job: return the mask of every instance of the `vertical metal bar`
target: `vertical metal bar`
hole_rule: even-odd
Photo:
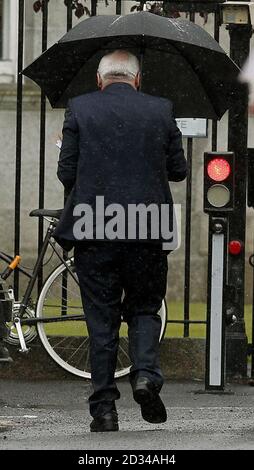
[[[191,234],[191,221],[192,199],[192,165],[193,143],[193,139],[188,137],[187,142],[187,156],[188,172],[186,184],[186,210],[185,233],[185,261],[184,284],[184,320],[189,320],[190,306],[190,256]],[[184,337],[189,337],[189,323],[184,323]]]
[[[254,175],[254,148],[248,148],[247,174],[247,203],[248,207],[254,208],[254,189],[253,185]],[[251,358],[251,378],[254,379],[254,271],[253,266],[251,263],[252,269],[252,321],[251,328],[252,326],[251,345],[251,352],[250,350]],[[251,260],[252,262],[253,257],[252,255]]]
[[[237,302],[232,301],[232,306],[236,306],[238,313],[237,320],[231,328],[227,330],[227,342],[226,340],[227,352],[226,356],[227,364],[227,373],[228,377],[241,376],[246,378],[247,372],[247,338],[244,317],[245,257],[246,206],[246,173],[248,130],[248,97],[247,86],[239,86],[228,115],[228,150],[235,152],[235,209],[229,217],[229,240],[238,240],[243,242],[243,251],[237,256],[228,258],[228,284],[236,286],[237,292]],[[249,54],[252,29],[252,25],[240,25],[234,24],[229,26],[230,40],[230,56],[235,63],[241,68]]]
[[[72,27],[72,0],[67,0],[67,33]]]
[[[67,296],[68,278],[68,274],[67,270],[63,272],[62,279],[61,294],[62,292],[61,299],[61,313],[62,315],[66,315],[67,311],[67,305],[68,301]],[[67,9],[67,26],[66,24],[67,33],[72,27],[73,18],[72,13],[73,13],[72,6],[72,0],[67,0],[67,5],[66,3]],[[63,252],[63,256],[64,260],[68,260],[68,255],[69,254],[64,251]],[[66,195],[64,195],[64,206],[66,202]]]
[[[45,183],[45,149],[46,127],[46,96],[43,90],[41,92],[40,122],[40,143],[39,166],[39,208],[44,208]],[[42,3],[42,53],[47,49],[47,41],[48,19],[48,0],[43,0]],[[38,231],[38,257],[41,251],[43,243],[43,231],[44,223],[43,218],[39,218]],[[42,287],[43,281],[43,266],[42,264],[38,274],[38,293],[40,293]]]
[[[214,13],[214,39],[218,42],[219,42],[220,24],[220,15],[219,6],[217,6],[217,8]],[[212,123],[212,151],[217,151],[217,135],[218,125],[216,120],[213,120]]]
[[[117,15],[121,15],[122,7],[122,5],[121,0],[116,0],[116,13]]]
[[[185,319],[184,328],[184,337],[189,337],[189,325],[188,321],[190,317],[190,257],[191,235],[191,221],[192,199],[192,165],[193,143],[193,139],[188,137],[187,142],[187,152],[188,172],[186,184],[186,210],[185,233],[185,261],[184,284],[184,321]],[[190,21],[195,22],[195,12],[190,11]]]
[[[146,5],[146,0],[139,0],[140,6],[139,4],[139,8],[141,11],[145,11],[146,8],[143,7]]]
[[[14,252],[15,255],[20,253],[20,216],[21,186],[21,172],[22,150],[22,119],[23,97],[23,81],[21,73],[23,66],[23,56],[24,34],[24,0],[19,0],[18,27],[18,52],[17,75],[17,104],[16,127],[16,158],[15,181],[15,229]],[[19,270],[14,270],[14,290],[15,298],[18,299],[19,293]]]
[[[91,0],[91,16],[96,16],[97,12],[97,0]]]
[[[254,378],[254,269],[252,269],[252,330],[251,349],[251,378]]]
[[[3,58],[3,26],[4,4],[3,0],[0,0],[0,55],[1,61]]]

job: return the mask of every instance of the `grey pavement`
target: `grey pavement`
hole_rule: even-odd
[[[198,381],[182,383],[166,382],[161,395],[167,407],[168,420],[165,424],[155,425],[147,423],[141,419],[139,406],[133,401],[128,380],[122,380],[118,382],[122,398],[117,402],[120,422],[120,431],[113,433],[89,433],[90,418],[87,400],[91,390],[88,382],[76,380],[51,381],[32,381],[0,380],[0,449],[33,450],[59,449],[74,450],[116,450],[139,449],[146,450],[213,449],[236,449],[247,450],[254,449],[254,388],[248,385],[228,384],[225,395],[198,393],[204,391],[204,384]]]

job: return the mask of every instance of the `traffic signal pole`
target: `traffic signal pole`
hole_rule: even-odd
[[[226,332],[226,368],[228,377],[246,377],[247,373],[247,338],[245,330],[244,315],[244,285],[245,263],[245,252],[244,248],[245,240],[246,214],[246,176],[247,154],[248,120],[248,95],[247,86],[239,84],[239,89],[234,98],[234,102],[229,111],[228,128],[228,150],[235,152],[235,209],[229,216],[229,223],[228,232],[229,240],[238,240],[242,242],[243,246],[241,253],[237,256],[228,256],[227,271],[227,283],[235,290],[232,300],[228,298],[228,306],[232,301],[232,308],[235,308],[237,315],[237,321]],[[250,38],[252,34],[252,25],[239,25],[233,24],[228,26],[230,37],[230,55],[239,67],[242,67],[249,54],[249,50]]]
[[[235,319],[235,312],[228,303],[228,298],[232,296],[232,291],[228,288],[227,279],[228,237],[228,222],[230,214],[234,212],[235,206],[235,156],[233,152],[205,152],[204,157],[204,190],[203,209],[209,216],[209,221],[208,266],[207,309],[206,350],[206,364],[205,391],[224,391],[225,379],[225,336],[226,326],[231,324]],[[230,252],[238,254],[242,247],[236,240],[230,248]]]

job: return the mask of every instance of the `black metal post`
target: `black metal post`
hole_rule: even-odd
[[[16,153],[15,186],[15,230],[14,251],[14,255],[20,254],[20,212],[21,190],[21,171],[22,149],[22,120],[23,98],[23,78],[21,74],[23,67],[23,56],[24,34],[24,0],[19,0],[18,34],[18,52],[17,75],[17,103],[16,126]],[[18,299],[19,293],[19,270],[14,270],[14,294],[16,299]]]
[[[40,135],[39,176],[39,208],[44,208],[45,182],[45,149],[46,127],[46,96],[43,90],[41,93],[40,121]],[[42,3],[42,53],[47,49],[47,41],[48,19],[48,0],[43,0]],[[38,229],[38,256],[40,255],[43,243],[43,231],[44,223],[43,218],[39,218]],[[38,293],[40,293],[42,287],[43,281],[43,266],[42,264],[38,274]]]
[[[220,12],[218,6],[217,9],[214,13],[214,39],[219,43],[220,22]],[[217,133],[218,125],[216,120],[213,120],[212,123],[212,151],[217,151]]]
[[[121,15],[122,4],[121,0],[116,0],[116,13],[117,15]]]
[[[191,221],[192,199],[192,161],[193,139],[188,137],[187,142],[187,155],[188,173],[186,183],[186,207],[185,230],[185,261],[184,284],[184,321],[189,320],[190,300],[190,261],[191,239]],[[185,321],[184,326],[184,337],[189,337],[189,323]]]
[[[187,154],[188,172],[186,184],[186,208],[185,231],[185,262],[184,285],[184,337],[189,337],[189,327],[190,305],[190,271],[191,231],[191,221],[192,199],[192,165],[193,143],[193,139],[188,137],[187,142]],[[195,12],[190,11],[190,21],[195,22]]]
[[[91,16],[96,16],[97,12],[97,0],[91,0]]]
[[[145,3],[146,5],[146,0],[139,0],[140,2],[140,9],[143,10]]]
[[[67,297],[68,277],[68,272],[64,270],[62,277],[62,286],[61,307],[61,315],[66,315],[67,313],[67,307],[68,301]],[[72,27],[73,19],[72,0],[68,0],[67,3],[67,33]],[[63,252],[63,257],[65,261],[68,259],[68,253],[64,251]],[[64,196],[64,205],[65,205],[67,197],[65,193]]]
[[[72,0],[67,0],[67,33],[72,27]]]
[[[251,328],[252,333],[251,348],[250,352],[251,356],[251,377],[253,380],[254,376],[254,271],[252,268],[252,321]]]
[[[239,90],[235,97],[233,105],[229,111],[228,149],[235,152],[235,201],[236,201],[234,213],[229,218],[229,240],[237,239],[245,243],[246,211],[246,175],[248,124],[248,98],[247,87],[243,85],[239,86]],[[227,375],[231,377],[238,376],[245,377],[247,374],[247,338],[245,330],[244,315],[244,285],[245,263],[245,249],[237,256],[228,256],[228,284],[234,286],[236,292],[234,305],[236,305],[237,311],[237,322],[228,329],[226,336],[226,345],[227,351],[226,355],[227,371]],[[249,53],[249,47],[252,28],[251,25],[236,25],[234,24],[229,26],[230,40],[230,56],[241,68]]]
[[[62,277],[62,283],[61,290],[62,288],[61,303],[61,315],[66,315],[67,311],[67,307],[68,301],[67,297],[68,277],[68,272],[64,270]],[[67,0],[67,26],[66,24],[67,33],[72,27],[73,19],[72,0]],[[63,252],[63,257],[65,261],[68,259],[68,253],[64,251]],[[67,198],[67,197],[64,190],[64,205],[65,205]]]

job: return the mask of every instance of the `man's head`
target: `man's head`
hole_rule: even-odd
[[[108,85],[112,83],[121,82],[127,83],[131,85],[136,89],[139,87],[140,81],[140,67],[139,62],[136,56],[124,50],[117,50],[112,53],[105,55],[100,61],[97,73],[97,83],[99,88],[104,89]]]

